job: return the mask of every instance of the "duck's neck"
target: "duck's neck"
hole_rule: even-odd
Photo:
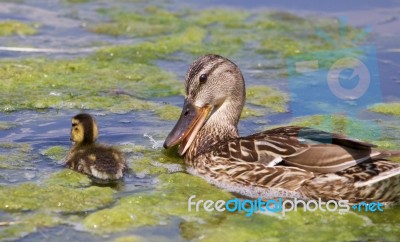
[[[185,160],[190,161],[194,159],[197,155],[206,153],[213,147],[220,143],[222,144],[227,141],[231,139],[239,137],[237,126],[243,106],[243,97],[236,97],[231,100],[225,102],[213,112],[209,118],[197,134],[185,155]]]
[[[78,148],[87,147],[91,146],[95,144],[94,142],[79,142],[81,143],[76,143],[71,147],[74,149]]]

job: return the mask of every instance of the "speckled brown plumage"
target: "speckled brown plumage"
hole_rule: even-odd
[[[71,138],[75,143],[69,152],[65,160],[65,166],[71,169],[88,175],[100,181],[108,181],[121,179],[126,168],[127,168],[124,156],[120,151],[110,146],[100,144],[96,144],[98,133],[97,125],[94,119],[88,114],[78,114],[72,119]]]
[[[163,145],[167,148],[180,143],[179,153],[184,156],[190,172],[203,177],[213,184],[249,196],[268,197],[267,192],[277,192],[292,197],[312,198],[325,200],[336,199],[348,200],[352,202],[367,201],[400,202],[400,164],[387,160],[390,156],[400,156],[400,151],[379,151],[374,145],[340,135],[303,127],[288,126],[272,129],[245,137],[239,137],[237,125],[245,100],[245,87],[243,77],[238,67],[228,59],[217,55],[206,55],[195,61],[190,67],[185,78],[186,91],[185,102],[181,117]]]

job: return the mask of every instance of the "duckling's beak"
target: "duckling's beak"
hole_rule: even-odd
[[[180,145],[178,152],[182,156],[190,146],[196,135],[205,122],[212,109],[210,105],[203,107],[198,107],[194,105],[189,101],[185,100],[181,115],[177,123],[167,137],[164,143],[164,148],[169,148],[178,144]]]

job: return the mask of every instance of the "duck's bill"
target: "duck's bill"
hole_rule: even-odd
[[[196,107],[191,103],[185,100],[181,115],[177,123],[167,137],[164,143],[164,148],[169,148],[178,144],[181,144],[178,151],[180,155],[183,155],[190,146],[196,135],[205,122],[211,110],[211,106],[201,107]]]

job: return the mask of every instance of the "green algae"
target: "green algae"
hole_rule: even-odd
[[[86,3],[91,1],[93,0],[64,0],[67,2],[73,4],[77,4]]]
[[[246,20],[253,14],[245,10],[230,9],[216,8],[214,9],[206,9],[196,12],[191,13],[189,16],[189,20],[195,22],[193,23],[205,27],[214,27],[217,25],[228,28],[241,28],[248,27],[248,24],[246,24]]]
[[[159,176],[159,185],[155,191],[136,194],[120,199],[114,207],[95,212],[85,218],[84,223],[85,227],[95,233],[111,233],[146,226],[157,226],[167,223],[170,216],[182,218],[179,226],[181,236],[188,240],[215,241],[221,240],[230,241],[252,240],[257,241],[261,240],[278,241],[282,238],[286,241],[299,241],[299,238],[306,238],[315,241],[323,241],[335,239],[346,240],[359,240],[365,238],[384,238],[390,241],[399,236],[400,231],[395,223],[396,215],[386,217],[383,221],[381,216],[366,214],[358,214],[351,212],[340,214],[333,212],[305,212],[300,209],[296,212],[287,213],[285,218],[278,214],[271,215],[255,214],[247,218],[243,212],[230,213],[226,211],[221,213],[200,211],[188,211],[187,200],[192,195],[197,196],[193,201],[206,200],[231,200],[232,195],[210,185],[201,179],[182,173],[164,174]],[[322,234],[317,238],[313,235],[320,233]],[[391,208],[383,212],[391,213]],[[376,223],[371,223],[369,219],[374,219]]]
[[[392,161],[399,162],[400,164],[400,157],[395,157],[391,158]]]
[[[32,148],[31,148],[30,144],[24,143],[5,142],[4,142],[1,142],[0,145],[0,149],[17,149],[21,151],[22,152],[27,152],[31,151]]]
[[[56,185],[70,187],[87,187],[92,183],[91,179],[86,176],[86,175],[79,173],[69,169],[65,169],[59,172],[55,173],[54,173],[47,179],[43,183],[48,186],[52,186]]]
[[[257,51],[271,57],[291,57],[299,55],[304,61],[307,57],[308,53],[327,51],[330,55],[325,56],[320,62],[320,66],[327,66],[322,63],[328,61],[337,60],[335,53],[345,51],[347,55],[350,54],[348,50],[357,46],[358,42],[364,40],[367,34],[364,30],[352,27],[344,24],[335,19],[330,19],[316,18],[312,16],[300,17],[290,13],[284,12],[271,12],[264,15],[257,16],[253,28],[259,29],[262,37]]]
[[[152,163],[154,160],[149,158],[143,157],[139,158],[136,158],[131,161],[130,166],[133,171],[138,174],[145,174],[143,175],[152,174],[161,174],[167,172],[167,168],[152,165]]]
[[[2,92],[8,91],[12,94],[19,89],[17,85],[21,85],[23,94],[29,95],[27,88],[34,94],[43,96],[44,101],[44,105],[27,104],[21,103],[27,106],[50,106],[46,103],[55,103],[62,106],[61,101],[68,102],[72,102],[76,99],[83,99],[79,101],[85,101],[89,98],[95,97],[102,101],[101,99],[124,97],[160,97],[179,94],[179,89],[173,85],[177,82],[172,75],[154,66],[135,63],[113,65],[88,59],[77,59],[73,61],[64,60],[47,62],[47,60],[24,60],[19,66],[12,63],[2,63],[1,67],[4,78],[4,82],[2,86],[5,90]],[[82,86],[82,81],[88,84]],[[72,106],[67,103],[63,106]],[[60,100],[63,96],[65,100]]]
[[[37,33],[37,28],[38,27],[33,24],[27,24],[22,22],[16,21],[0,21],[0,36],[22,35],[33,35]]]
[[[70,60],[38,60],[6,61],[0,62],[0,74],[9,74],[0,84],[0,108],[4,111],[27,109],[94,109],[120,113],[136,110],[152,110],[160,119],[174,120],[179,116],[180,108],[153,102],[148,98],[174,96],[182,94],[183,87],[173,74],[164,71],[154,64],[158,59],[169,60],[174,59],[173,54],[183,52],[198,55],[210,52],[230,56],[242,51],[244,46],[257,46],[257,51],[268,57],[287,56],[308,51],[336,49],[334,45],[313,34],[321,22],[299,17],[293,14],[279,13],[268,14],[245,11],[230,12],[218,9],[207,9],[191,13],[169,12],[165,10],[150,7],[141,12],[132,14],[126,13],[122,21],[118,20],[118,9],[109,15],[111,20],[105,24],[119,29],[115,33],[104,31],[104,34],[133,37],[146,37],[145,42],[130,45],[106,47],[89,57]],[[232,195],[210,185],[201,179],[181,173],[167,174],[168,169],[158,164],[183,164],[183,159],[176,155],[176,150],[162,151],[135,146],[123,148],[134,154],[127,160],[134,171],[160,176],[158,186],[155,191],[143,192],[136,194],[122,194],[115,205],[111,202],[96,207],[93,213],[91,208],[82,208],[86,217],[83,222],[86,229],[94,233],[111,233],[133,228],[164,225],[169,222],[171,217],[177,217],[181,220],[178,228],[184,239],[212,241],[218,240],[233,241],[243,240],[298,241],[302,238],[309,240],[365,240],[371,239],[395,241],[399,237],[396,216],[389,217],[387,221],[374,220],[374,226],[355,215],[332,215],[296,212],[284,219],[257,214],[248,219],[242,214],[194,212],[187,212],[187,198],[195,193],[196,199],[230,199]],[[89,179],[83,175],[66,169],[50,175],[40,186],[31,186],[30,190],[38,189],[40,193],[55,193],[58,187],[62,191],[60,199],[83,198],[78,202],[85,204],[91,199],[95,199],[95,194],[88,194],[82,198],[79,188],[89,186]],[[263,116],[266,111],[285,112],[287,99],[277,93],[266,91],[271,94],[271,101],[261,92],[248,94],[252,100],[242,113],[243,117]],[[308,120],[297,120],[306,124],[341,133],[362,132],[365,125],[339,118],[331,125],[322,118],[313,116]],[[4,82],[11,87],[15,84],[13,102],[8,102],[1,91]],[[35,227],[21,227],[16,233],[4,236],[0,228],[0,238],[17,237],[34,231]],[[62,148],[46,149],[43,153],[55,161],[61,157]],[[156,22],[157,15],[151,12],[165,14],[166,22],[170,21],[171,26]],[[35,202],[48,200],[51,195],[32,195],[27,193]],[[325,30],[333,36],[335,24],[328,23]],[[55,225],[50,223],[32,222],[37,227]],[[52,214],[42,217],[54,222],[56,216]],[[17,98],[15,93],[26,94],[28,99]],[[69,210],[58,210],[51,205],[49,211],[71,212]],[[48,210],[43,206],[31,206],[35,210]],[[392,141],[387,141],[387,147],[394,147]],[[79,224],[83,221],[81,217],[73,221]],[[149,22],[141,23],[133,16]],[[131,28],[129,22],[139,24]],[[101,26],[88,24],[89,28]],[[16,79],[24,80],[16,84]],[[269,106],[268,102],[274,102],[273,106]],[[133,238],[123,237],[123,241]],[[33,95],[28,94],[33,89]]]
[[[131,200],[126,203],[122,201],[118,203],[121,204],[109,209],[104,209],[98,212],[93,213],[84,219],[84,223],[85,227],[100,233],[107,233],[126,230],[127,228],[134,227],[138,227],[146,225],[155,225],[159,224],[159,220],[154,217],[149,216],[145,209],[152,209],[148,207],[137,206],[137,204],[140,204],[140,200]]]
[[[324,131],[350,135],[352,133],[357,134],[363,133],[369,130],[368,128],[366,127],[367,123],[365,123],[361,120],[354,119],[350,117],[339,115],[311,115],[313,116],[308,116],[300,118],[295,119],[295,120],[289,124],[293,125],[305,127],[310,127],[317,128]],[[372,134],[367,136],[374,136],[373,130],[370,130]]]
[[[150,63],[155,60],[160,59],[167,59],[169,55],[201,43],[206,36],[207,32],[204,28],[193,26],[191,26],[180,32],[169,35],[160,37],[153,41],[144,42],[138,44],[104,48],[98,51],[95,56],[98,60],[114,62],[131,61],[142,63]]]
[[[192,12],[187,15],[186,21],[192,26],[197,26],[207,31],[206,34],[207,38],[204,38],[202,42],[198,42],[187,46],[184,46],[183,51],[196,55],[200,55],[208,53],[217,53],[221,55],[230,56],[240,51],[245,44],[249,36],[247,20],[252,14],[251,12],[233,9],[204,9],[197,12]]]
[[[294,119],[290,124],[291,125],[310,127],[330,132],[342,134],[352,138],[354,138],[368,142],[378,146],[379,149],[388,150],[398,150],[400,145],[399,134],[400,136],[400,130],[397,123],[394,123],[386,121],[378,121],[362,120],[355,118],[339,115],[313,115]]]
[[[379,140],[372,142],[379,147],[381,149],[388,150],[392,150],[399,149],[399,147],[395,142],[387,140]]]
[[[275,54],[276,55],[281,55],[285,57],[311,52],[329,49],[333,49],[335,47],[325,44],[327,43],[322,43],[319,45],[314,42],[324,42],[320,40],[318,41],[303,42],[298,40],[301,38],[300,36],[296,38],[289,34],[289,36],[283,35],[283,37],[280,32],[280,35],[272,35],[267,37],[261,42],[261,46],[258,52],[271,55]],[[317,38],[314,36],[306,36],[307,39]]]
[[[279,217],[257,214],[245,219],[243,214],[230,214],[224,221],[217,223],[202,223],[191,222],[185,223],[181,226],[182,234],[185,239],[192,240],[202,238],[201,241],[243,241],[247,240],[258,241],[328,241],[335,240],[346,241],[361,240],[365,237],[373,237],[377,239],[384,238],[391,241],[397,237],[400,231],[393,225],[381,224],[383,225],[369,224],[368,220],[354,213],[337,214],[328,212],[307,212],[299,211],[288,214],[284,219]],[[387,225],[391,233],[382,233]]]
[[[400,116],[400,103],[380,103],[382,104],[377,104],[369,108],[370,111],[380,113],[387,115],[389,115]]]
[[[31,214],[26,215],[22,214],[14,215],[14,221],[12,221],[12,224],[4,228],[0,228],[0,240],[8,239],[15,239],[20,238],[30,233],[37,231],[37,229],[45,227],[51,227],[56,225],[61,222],[55,217],[47,213],[43,212]]]
[[[89,25],[88,30],[97,33],[120,36],[134,36],[138,37],[149,36],[155,37],[153,42],[163,44],[161,40],[184,32],[191,28],[197,29],[202,37],[191,43],[177,43],[174,47],[170,47],[172,53],[179,50],[197,55],[208,53],[218,53],[224,55],[232,55],[238,52],[248,44],[256,47],[257,52],[267,54],[267,56],[282,57],[319,51],[345,49],[355,47],[355,43],[366,38],[367,33],[362,30],[341,24],[336,19],[318,19],[314,17],[304,18],[286,12],[262,11],[256,12],[232,9],[204,9],[197,11],[186,10],[176,11],[168,11],[159,7],[151,6],[132,12],[115,8],[111,9],[103,9],[99,12],[111,18],[108,22]],[[152,59],[167,54],[163,51],[158,51],[162,54],[152,53],[141,53],[141,55],[131,55],[141,59],[145,57]],[[141,45],[145,47],[147,43],[125,47],[129,50]]]
[[[6,130],[11,129],[17,126],[16,125],[16,124],[12,122],[4,122],[0,121],[0,131],[2,130]]]
[[[18,65],[8,62],[0,62],[0,71],[4,79],[0,84],[0,111],[14,111],[24,109],[46,109],[50,108],[61,109],[89,109],[106,110],[116,113],[122,113],[134,110],[144,110],[153,109],[157,106],[154,102],[143,100],[143,98],[177,95],[181,93],[181,87],[172,75],[155,66],[143,64],[122,64],[108,65],[102,62],[85,59],[77,59],[72,61],[64,60],[55,61],[39,60],[24,60]],[[18,97],[15,93],[19,93]]]
[[[275,88],[267,86],[255,85],[257,86],[251,86],[246,88],[246,103],[241,114],[241,119],[245,119],[255,117],[261,117],[268,113],[283,113],[288,111],[287,108],[289,98],[287,94],[283,92],[279,91]]]
[[[207,213],[188,212],[187,207],[187,199],[192,195],[196,195],[198,199],[226,199],[231,197],[231,195],[221,190],[211,186],[200,178],[181,173],[176,173],[172,174],[163,174],[158,177],[159,181],[159,185],[155,191],[151,193],[141,193],[125,197],[119,200],[115,206],[111,208],[92,213],[84,219],[84,224],[87,229],[97,233],[107,233],[145,226],[159,225],[168,222],[169,216],[178,216],[183,217],[187,220],[196,220],[203,219],[209,221],[218,220],[220,214],[214,213],[207,214]]]
[[[246,104],[241,114],[241,118],[244,119],[254,117],[260,117],[265,115],[266,113],[271,112],[282,113],[287,112],[287,104],[289,100],[288,95],[283,92],[281,92],[274,88],[267,86],[256,85],[258,86],[253,86],[247,87],[246,92]]]
[[[167,11],[150,5],[141,12],[124,12],[113,9],[110,10],[104,9],[99,10],[99,12],[110,16],[110,21],[107,23],[96,24],[88,26],[88,30],[100,34],[105,34],[118,36],[121,35],[136,37],[143,37],[154,36],[173,33],[179,31],[183,23],[180,19],[178,14]]]
[[[179,117],[181,112],[181,108],[171,105],[163,105],[158,107],[154,110],[160,119],[165,120],[172,120],[170,121],[177,120]]]
[[[288,101],[288,97],[285,93],[277,91],[277,90],[271,87],[265,86],[252,86],[247,88],[246,93],[247,102],[251,104],[262,106],[272,109],[272,111],[282,113],[282,112],[286,112],[287,110],[286,106]]]
[[[300,54],[304,54],[321,51],[346,49],[356,47],[356,43],[364,39],[367,34],[364,30],[351,27],[342,23],[335,19],[323,19],[310,16],[306,18],[297,16],[293,14],[285,12],[270,12],[266,14],[257,16],[255,21],[254,28],[258,28],[260,33],[267,32],[265,35],[261,34],[263,38],[260,42],[258,52],[266,54],[269,56],[279,56],[286,57]],[[327,57],[331,60],[335,59]]]
[[[32,148],[29,144],[23,143],[0,143],[0,168],[7,169],[27,169],[33,165],[31,161],[35,156],[36,155],[32,155],[31,150],[32,152]]]
[[[162,59],[173,59],[172,55],[181,52],[198,55],[212,52],[230,56],[241,51],[245,45],[257,46],[256,42],[278,45],[292,40],[284,35],[296,24],[301,27],[298,33],[314,32],[318,25],[306,19],[282,13],[254,12],[237,10],[207,9],[196,12],[186,10],[172,12],[159,7],[147,6],[132,13],[118,8],[98,10],[110,18],[108,23],[89,25],[89,28],[102,28],[102,24],[110,25],[108,31],[123,31],[119,33],[96,30],[105,34],[133,36],[154,36],[144,41],[129,45],[103,47],[93,55],[72,60],[44,60],[0,61],[0,74],[4,77],[0,87],[0,111],[13,111],[25,109],[86,109],[105,110],[116,113],[125,113],[130,111],[153,110],[163,119],[169,120],[173,118],[147,98],[176,96],[183,93],[183,87],[170,72],[165,71],[155,65],[155,61]],[[281,104],[281,96],[270,96],[269,100],[258,98],[258,105],[266,105],[270,101],[270,108],[277,112],[283,112],[287,109]],[[307,35],[299,35],[295,43],[313,43],[315,36]],[[332,31],[334,24],[321,22],[321,28],[326,31]],[[245,112],[244,117],[261,115],[259,110]],[[286,45],[282,48],[271,46],[269,48],[280,52],[289,50]],[[265,40],[265,36],[275,36],[273,41]],[[258,29],[259,33],[255,35],[253,29]],[[350,32],[359,33],[349,27]],[[16,97],[15,93],[21,93]]]
[[[167,149],[169,150],[162,149],[161,151],[158,149],[148,149],[142,148],[135,146],[135,156],[133,156],[128,159],[129,167],[136,173],[140,173],[145,175],[148,174],[153,174],[151,175],[167,173],[168,171],[168,166],[171,166],[173,168],[184,164],[183,158],[178,155],[176,149]]]
[[[398,120],[377,120],[376,122],[379,126],[381,135],[378,140],[375,141],[374,144],[378,145],[380,149],[395,150],[399,150],[400,148],[400,131],[399,124]]]
[[[127,12],[123,10],[115,8],[109,9],[100,9],[99,12],[110,18],[108,22],[102,23],[98,23],[88,26],[88,30],[100,34],[104,34],[116,36],[149,37],[150,36],[167,35],[184,31],[191,26],[195,26],[210,29],[224,28],[231,29],[247,28],[246,19],[252,15],[250,12],[232,9],[206,9],[196,12],[189,10],[185,10],[177,12],[170,11],[154,6],[148,6],[133,12]]]
[[[316,128],[324,131],[342,134],[355,138],[363,140],[378,140],[381,136],[381,128],[376,124],[370,121],[360,120],[346,116],[336,115],[313,115],[295,119],[291,124],[292,125]]]
[[[42,151],[41,153],[46,156],[47,156],[52,159],[56,161],[59,161],[63,159],[66,155],[68,151],[68,148],[61,146],[55,146],[51,147]]]
[[[74,189],[67,187],[57,185],[51,186],[40,186],[29,183],[25,183],[17,186],[0,187],[0,210],[10,212],[34,210],[42,210],[58,212],[81,212],[93,210],[104,207],[113,202],[113,192],[111,188],[92,187],[81,189]]]
[[[114,240],[114,242],[135,242],[146,241],[143,238],[135,236],[123,236],[125,237],[120,237]]]
[[[250,107],[247,105],[245,105],[243,109],[240,117],[241,119],[245,119],[253,117],[260,117],[265,115],[265,110],[261,110]]]

